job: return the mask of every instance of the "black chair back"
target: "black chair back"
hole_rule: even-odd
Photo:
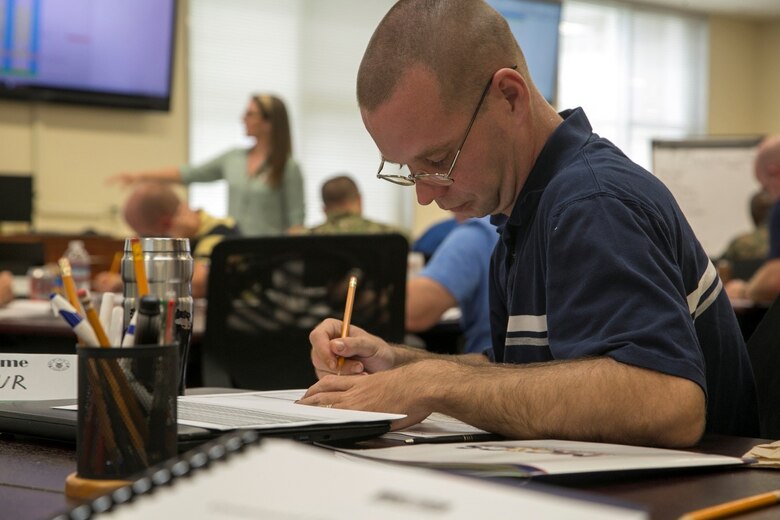
[[[204,385],[266,390],[308,387],[317,380],[311,364],[309,334],[314,326],[327,317],[343,318],[349,275],[357,273],[358,281],[352,317],[352,323],[390,341],[401,342],[404,335],[405,290],[408,243],[401,234],[373,234],[369,235],[306,235],[231,239],[219,243],[212,252],[209,276],[206,327],[203,346],[202,373]]]
[[[768,309],[747,342],[747,347],[753,369],[757,392],[760,424],[760,434],[762,438],[780,439],[780,296]]]

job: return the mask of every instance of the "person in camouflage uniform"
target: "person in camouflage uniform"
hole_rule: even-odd
[[[744,260],[757,260],[766,258],[769,250],[769,235],[768,224],[772,203],[770,195],[764,190],[760,190],[753,195],[750,200],[750,211],[755,227],[753,231],[735,237],[729,244],[721,258],[733,263]]]
[[[327,221],[308,230],[312,234],[372,233],[399,233],[408,238],[407,232],[397,227],[368,219],[362,216],[362,199],[356,183],[347,175],[339,175],[329,179],[323,183],[321,190],[324,211]]]

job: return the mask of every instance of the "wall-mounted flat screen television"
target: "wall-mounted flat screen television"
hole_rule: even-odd
[[[170,105],[176,17],[176,0],[0,0],[0,97],[30,100],[92,104],[167,111]]]
[[[506,18],[515,37],[522,48],[533,82],[549,103],[555,104],[557,86],[559,39],[559,28],[562,7],[561,0],[488,0],[488,3]]]

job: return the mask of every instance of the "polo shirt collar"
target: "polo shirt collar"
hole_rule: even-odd
[[[564,121],[554,131],[548,139],[538,157],[515,203],[510,218],[503,215],[495,215],[491,217],[491,222],[498,227],[502,227],[507,224],[514,226],[519,226],[527,222],[536,209],[540,196],[553,177],[574,157],[593,135],[591,126],[582,108],[564,110],[560,114]]]

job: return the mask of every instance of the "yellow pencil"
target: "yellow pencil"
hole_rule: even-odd
[[[81,307],[77,294],[76,286],[72,276],[72,271],[70,263],[67,258],[64,257],[59,259],[58,263],[60,268],[63,285],[66,295],[66,297],[70,304],[78,311]]]
[[[92,327],[98,339],[98,341],[101,347],[109,347],[110,343],[103,327],[99,319],[99,317],[93,305],[90,297],[88,293],[85,289],[80,289],[78,292],[78,296],[81,302],[89,323]]]
[[[120,274],[121,262],[123,254],[120,250],[114,253],[114,254],[110,268],[109,272],[116,274]]]
[[[146,276],[143,253],[142,247],[139,238],[135,237],[131,239],[131,245],[133,257],[133,263],[137,287],[137,297],[138,299],[149,294],[149,288],[148,281]]]
[[[349,279],[349,283],[341,332],[341,337],[344,338],[349,335],[350,322],[354,303],[354,299],[357,283],[357,277],[353,275]],[[338,375],[340,375],[344,362],[344,357],[339,356],[338,361]]]
[[[776,490],[769,492],[740,499],[687,513],[680,517],[680,520],[710,520],[724,518],[737,514],[764,507],[780,503],[780,490]]]

